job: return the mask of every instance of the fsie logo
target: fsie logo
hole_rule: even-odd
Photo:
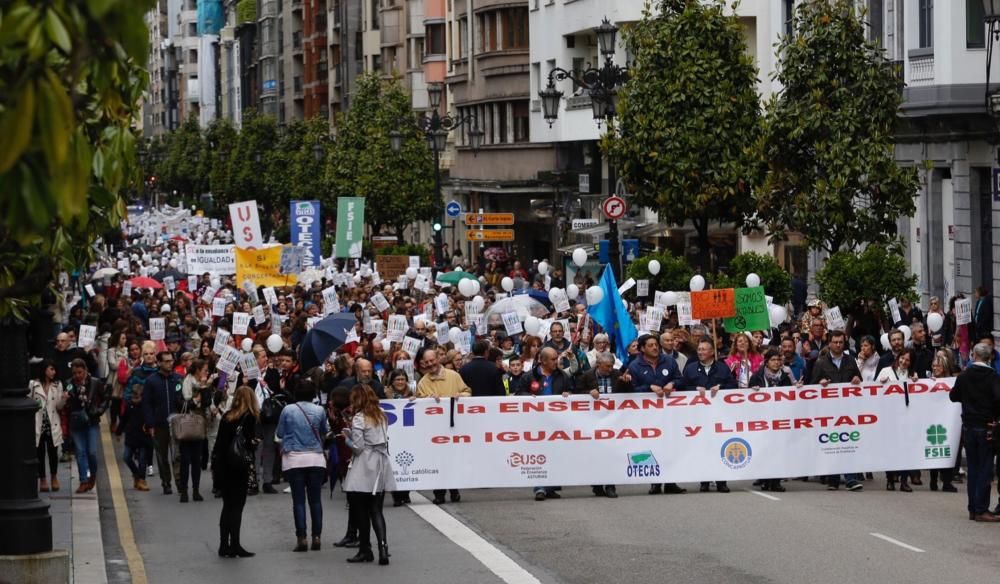
[[[736,470],[742,469],[749,465],[752,458],[752,450],[750,444],[745,440],[738,437],[727,439],[723,444],[720,451],[720,457],[723,463],[731,469]]]
[[[657,460],[651,451],[641,451],[643,452],[628,453],[628,464],[626,473],[628,477],[659,477],[661,470]]]
[[[947,445],[947,430],[942,424],[935,424],[928,427],[926,431],[926,437],[928,445],[924,447],[925,459],[930,459],[951,458],[950,446]]]
[[[547,457],[543,454],[532,454],[512,453],[507,459],[508,464],[513,468],[516,468],[524,466],[543,466],[547,461]]]

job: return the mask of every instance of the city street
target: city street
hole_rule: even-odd
[[[346,518],[343,494],[324,494],[324,550],[294,554],[290,494],[249,497],[244,520],[244,545],[259,555],[249,560],[219,559],[216,554],[219,499],[181,505],[175,496],[161,495],[156,476],[151,479],[152,492],[140,494],[128,488],[132,481],[122,474],[129,515],[146,579],[149,583],[238,581],[251,582],[338,580],[391,583],[564,583],[654,582],[668,575],[674,582],[802,582],[804,577],[816,583],[982,581],[993,577],[1000,564],[994,552],[1000,539],[1000,527],[966,520],[964,486],[958,494],[928,492],[926,484],[911,494],[885,491],[883,480],[868,481],[864,493],[828,492],[816,482],[787,481],[788,493],[748,492],[749,484],[733,483],[731,494],[646,495],[646,487],[623,487],[617,500],[593,497],[588,487],[565,488],[561,499],[535,503],[529,491],[508,489],[465,491],[461,502],[437,508],[415,493],[412,507],[386,509],[392,565],[349,565],[343,560],[354,553],[331,547],[343,534]],[[108,489],[102,489],[102,518],[105,546],[109,568],[127,563],[114,557],[121,548],[111,506],[104,503]],[[123,569],[108,570],[110,583],[136,581]]]

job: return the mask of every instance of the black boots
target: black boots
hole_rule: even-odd
[[[352,563],[357,563],[370,562],[374,561],[374,557],[372,551],[370,550],[359,549],[356,555],[352,557],[347,559],[347,562]],[[381,554],[381,548],[380,551]]]
[[[230,557],[231,549],[230,551],[229,534],[227,526],[220,524],[220,542],[218,552],[219,557]]]
[[[321,541],[320,536],[313,536],[311,545],[310,549],[313,551],[319,551],[321,548]]]
[[[293,552],[306,552],[308,549],[307,539],[304,537],[298,537],[296,546],[293,550]]]
[[[387,544],[385,541],[379,543],[379,559],[378,561],[379,565],[389,565],[389,556]]]

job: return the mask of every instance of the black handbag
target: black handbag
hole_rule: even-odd
[[[287,404],[287,399],[285,395],[277,393],[271,393],[264,401],[261,406],[260,413],[260,419],[262,423],[269,424],[277,424],[282,411]]]
[[[253,461],[253,452],[252,445],[248,444],[243,431],[243,423],[241,422],[238,426],[235,434],[226,452],[226,464],[231,467],[246,468],[252,465]]]

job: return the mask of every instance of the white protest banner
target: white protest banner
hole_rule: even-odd
[[[370,330],[369,334],[373,334],[377,336],[383,335],[385,323],[382,319],[370,319]]]
[[[651,394],[614,395],[595,400],[587,396],[511,396],[501,401],[491,398],[463,398],[454,404],[454,425],[450,425],[450,406],[425,397],[408,406],[406,399],[381,402],[389,418],[389,442],[402,446],[409,455],[392,459],[397,488],[412,490],[447,488],[525,488],[540,484],[576,485],[749,480],[779,476],[833,475],[898,467],[912,469],[949,468],[954,465],[960,434],[960,406],[948,400],[952,379],[908,383],[909,403],[906,407],[903,384],[838,385],[771,388],[766,391],[722,390],[714,397],[693,392],[678,392],[660,399]]]
[[[381,292],[377,292],[376,294],[372,295],[371,300],[373,304],[378,312],[385,312],[389,310],[390,306],[388,301],[385,297]]]
[[[212,316],[218,316],[220,317],[225,315],[225,309],[229,302],[227,298],[221,297],[223,298],[214,298],[212,302]]]
[[[569,300],[564,291],[563,293],[559,295],[553,303],[553,307],[556,313],[561,313],[570,311],[570,305]]]
[[[255,326],[260,326],[265,323],[266,319],[265,311],[263,306],[259,305],[253,307],[253,317]]]
[[[328,314],[334,312],[339,311],[340,304],[339,303],[339,298],[335,286],[331,286],[322,290],[322,295],[325,308]],[[331,307],[336,307],[335,309],[331,309]]]
[[[360,337],[358,334],[356,326],[349,329],[345,338],[345,345],[353,342],[360,342]]]
[[[150,330],[150,339],[155,341],[157,340],[165,340],[165,318],[149,318]]]
[[[428,316],[424,313],[418,313],[413,316],[413,320],[414,326],[421,323],[425,323],[429,320]]]
[[[679,302],[676,306],[679,326],[689,326],[696,323],[692,317],[692,308],[690,302]]]
[[[628,278],[619,288],[619,294],[623,295],[626,292],[636,285],[636,280],[632,278]]]
[[[637,332],[640,336],[641,335],[649,334],[650,330],[647,314],[645,313],[641,313],[638,315]]]
[[[825,311],[827,323],[827,330],[832,331],[845,331],[846,327],[846,323],[839,308],[840,307],[833,307]]]
[[[236,263],[234,250],[235,246],[231,245],[194,245],[188,244],[185,248],[187,262],[187,272],[197,276],[206,273],[221,275],[232,275],[236,273]]]
[[[96,343],[97,330],[95,326],[89,325],[80,325],[78,337],[78,346],[84,349],[89,349]]]
[[[232,315],[233,320],[232,321],[233,334],[244,336],[247,334],[251,316],[249,313],[239,312],[234,312]]]
[[[255,356],[252,352],[250,353],[241,354],[239,362],[240,368],[243,372],[245,379],[258,379],[260,376],[260,370]]]
[[[198,286],[198,276],[192,275],[187,276],[188,291],[192,294],[194,294]]]
[[[130,297],[132,292],[132,282],[125,280],[122,285],[122,296],[126,298]]]
[[[251,280],[244,280],[243,285],[243,289],[247,294],[249,298],[250,303],[254,305],[259,303],[259,297],[257,292],[257,288]]]
[[[469,327],[475,329],[476,335],[481,335],[485,334],[485,315],[481,313],[472,316],[468,318],[469,324],[468,322]]]
[[[280,336],[282,332],[282,322],[281,315],[273,313],[271,315],[271,334]]]
[[[962,325],[971,324],[972,320],[972,303],[971,299],[966,298],[956,300],[955,307],[956,325]]]
[[[647,297],[649,294],[649,279],[643,279],[641,280],[637,280],[636,293],[638,297]]]
[[[217,368],[223,371],[229,376],[234,376],[240,363],[241,353],[232,347],[224,346],[220,355],[220,359],[217,363]]]
[[[444,315],[449,309],[449,301],[447,295],[441,294],[435,297],[434,304],[435,309],[439,315]]]
[[[402,350],[409,355],[416,356],[423,345],[423,341],[418,338],[406,336],[402,342]]]
[[[218,291],[218,288],[214,286],[209,286],[204,292],[201,298],[202,303],[207,304],[211,304],[215,296]]]
[[[228,345],[231,335],[227,330],[219,328],[216,332],[215,340],[212,351],[221,357]]]
[[[654,330],[658,331],[664,316],[664,311],[662,307],[656,306],[655,305],[647,308],[646,313],[647,322],[650,327],[650,330]]]
[[[436,332],[436,338],[439,343],[444,343],[448,342],[448,336],[450,329],[450,327],[447,322],[441,322],[435,324]]]
[[[505,329],[508,336],[523,333],[523,327],[518,315],[516,312],[509,312],[507,313],[503,313],[502,318]]]
[[[893,323],[899,322],[901,319],[898,302],[896,298],[893,298],[888,300],[888,305],[891,315]],[[903,324],[909,324],[908,322]]]
[[[402,343],[409,327],[405,316],[401,315],[390,315],[388,321],[388,327],[387,338],[392,342],[397,342]]]
[[[162,283],[167,290],[171,292],[175,290],[176,286],[175,280],[173,276],[165,276]]]
[[[278,301],[275,289],[272,287],[265,287],[263,290],[263,294],[266,302],[270,308],[278,304]]]
[[[408,380],[415,380],[414,371],[414,359],[407,359],[405,360],[398,360],[396,364],[397,368],[402,370],[406,373]]]
[[[408,256],[409,263],[408,267],[411,267],[419,269],[420,267],[420,256]]]
[[[654,293],[654,305],[661,306],[665,308],[668,306],[666,302],[666,292],[656,291]]]
[[[472,331],[460,331],[456,340],[455,347],[463,356],[471,352],[471,345]]]
[[[279,262],[279,274],[284,275],[297,274],[302,273],[306,255],[306,248],[295,246],[284,246],[281,250]]]
[[[418,274],[415,279],[413,287],[417,290],[427,293],[430,289],[430,281],[427,277],[422,274]]]
[[[236,246],[242,249],[258,248],[262,247],[263,243],[257,204],[254,200],[230,204],[229,207],[234,239]]]
[[[85,290],[88,296],[88,297],[92,298],[97,295],[96,294],[95,290],[92,285],[93,284],[86,284],[85,286]]]
[[[538,336],[544,341],[549,338],[549,333],[553,320],[551,319],[540,319],[540,325],[539,332]]]

